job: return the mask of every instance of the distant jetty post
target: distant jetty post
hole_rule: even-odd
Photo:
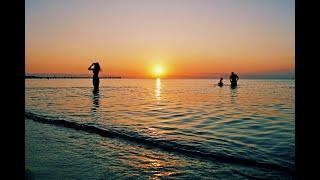
[[[93,77],[89,76],[80,76],[64,75],[25,75],[25,79],[90,79]],[[103,79],[120,79],[123,77],[119,76],[101,76],[98,78]]]

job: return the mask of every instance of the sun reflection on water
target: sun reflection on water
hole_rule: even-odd
[[[158,79],[157,77],[156,82],[155,97],[157,101],[160,101],[161,99],[161,81],[159,77]]]
[[[99,119],[100,116],[98,111],[99,109],[100,104],[99,100],[100,98],[99,91],[97,90],[93,90],[92,95],[92,102],[93,100],[92,105],[93,105],[91,109],[92,111],[92,118],[95,123],[97,123]]]
[[[170,161],[164,160],[166,159],[170,159],[170,157],[162,158],[152,156],[144,154],[139,155],[131,156],[132,159],[135,159],[135,161],[129,161],[131,162],[126,161],[129,165],[138,168],[142,171],[146,172],[150,176],[146,179],[158,179],[167,178],[175,174],[180,173],[177,171],[173,171],[166,169],[169,167],[177,166],[177,162],[174,160]],[[182,162],[180,162],[182,166],[183,165],[187,165]]]

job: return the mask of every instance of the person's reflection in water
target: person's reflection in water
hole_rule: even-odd
[[[95,112],[98,110],[99,106],[99,97],[100,99],[99,93],[99,89],[94,89],[93,92],[92,101],[93,99],[93,104],[92,111]]]
[[[238,104],[237,100],[238,92],[238,88],[237,90],[236,86],[230,86],[230,96],[231,100],[230,100],[233,107],[237,108]]]
[[[232,89],[236,89],[237,87],[237,85],[235,85],[231,84],[230,87]]]

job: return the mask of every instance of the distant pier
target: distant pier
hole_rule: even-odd
[[[89,76],[56,76],[52,75],[48,76],[41,76],[31,75],[27,75],[26,74],[25,79],[90,79],[93,77]],[[98,78],[102,79],[120,79],[123,77],[119,76],[102,76]]]

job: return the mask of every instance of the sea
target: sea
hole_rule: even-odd
[[[93,90],[91,79],[25,79],[25,167],[29,176],[37,179],[219,179],[295,179],[295,80],[267,79],[239,79],[237,88],[231,87],[229,82],[225,80],[223,87],[216,86],[220,79],[100,79],[100,87],[98,91]]]

